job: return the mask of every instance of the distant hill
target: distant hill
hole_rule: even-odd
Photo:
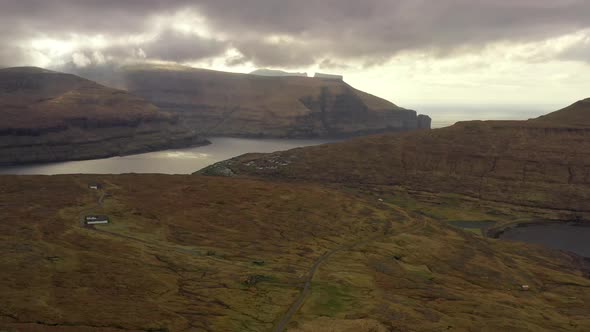
[[[288,72],[279,70],[265,69],[258,69],[252,72],[249,74],[261,76],[282,77],[288,77],[292,76],[299,77],[308,77],[307,73],[303,72],[299,73],[293,72]]]
[[[250,154],[211,166],[202,172],[211,174],[238,174],[352,184],[381,185],[400,185],[413,190],[461,194],[482,200],[567,211],[571,214],[585,214],[590,218],[590,128],[588,121],[590,114],[589,100],[585,99],[561,110],[536,119],[525,121],[478,121],[460,122],[450,127],[413,133],[380,135],[355,139],[347,142],[304,148],[269,154]]]
[[[590,127],[590,98],[588,98],[577,102],[563,109],[540,117],[531,121],[535,123],[548,123],[546,124],[574,127]]]
[[[188,126],[206,135],[293,137],[345,136],[388,131],[406,131],[430,127],[430,118],[417,115],[415,111],[399,107],[390,102],[355,89],[342,81],[302,77],[274,77],[231,73],[176,66],[163,66],[143,65],[122,68],[128,91],[142,97],[164,110],[178,115]]]
[[[156,149],[193,140],[194,134],[178,129],[176,116],[161,111],[154,105],[125,91],[108,88],[91,81],[76,76],[33,67],[0,68],[0,164],[55,161],[101,157]]]

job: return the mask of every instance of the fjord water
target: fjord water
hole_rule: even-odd
[[[584,257],[590,258],[590,225],[582,223],[570,222],[560,222],[558,223],[534,224],[522,224],[517,227],[509,228],[499,235],[499,239],[512,241],[516,241],[540,245],[557,250],[568,251]],[[481,235],[489,228],[496,224],[492,221],[450,221],[450,225]]]
[[[0,174],[35,175],[80,174],[108,174],[141,173],[184,174],[189,174],[217,162],[251,152],[271,152],[332,142],[337,140],[317,139],[252,139],[230,138],[210,138],[211,145],[190,148],[169,150],[103,159],[28,165],[0,168]]]
[[[590,257],[590,227],[586,224],[570,222],[570,223],[535,224],[512,228],[505,231],[500,237],[501,239],[510,240],[542,245],[554,249],[569,251],[584,257]]]
[[[168,150],[127,156],[93,160],[62,162],[56,163],[7,167],[0,167],[0,174],[41,175],[68,174],[107,174],[142,173],[189,174],[217,162],[251,152],[271,152],[337,141],[336,140],[320,139],[249,139],[227,138],[211,138],[212,145],[192,148]],[[519,106],[505,105],[456,106],[424,105],[414,105],[421,113],[428,114],[432,117],[432,128],[439,128],[452,125],[457,121],[480,120],[524,120],[536,117],[561,107],[554,105]]]

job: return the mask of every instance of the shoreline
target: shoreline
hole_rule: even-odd
[[[33,161],[17,162],[0,162],[0,168],[7,168],[33,166],[40,166],[63,162],[86,161],[128,156],[152,152],[162,151],[172,149],[188,148],[206,146],[210,145],[212,143],[207,139],[194,137],[190,139],[190,143],[180,142],[172,143],[168,145],[160,147],[148,147],[115,153],[101,153],[91,154],[90,156],[54,159],[41,159]]]
[[[559,225],[563,224],[582,227],[590,227],[590,221],[578,220],[555,220],[547,219],[521,220],[523,219],[510,222],[492,226],[488,228],[482,228],[482,234],[487,238],[497,239],[501,239],[501,236],[507,231],[511,229],[545,225]]]
[[[184,141],[175,145],[168,144],[163,148],[154,149],[154,148],[131,151],[127,149],[124,153],[116,153],[109,156],[90,159],[81,158],[67,161],[30,163],[5,166],[0,166],[0,174],[9,175],[44,175],[67,174],[114,174],[137,173],[184,174],[191,174],[198,170],[220,161],[226,160],[250,152],[270,152],[288,150],[306,146],[326,144],[335,142],[335,140],[323,139],[256,139],[246,138],[212,137],[188,144]]]

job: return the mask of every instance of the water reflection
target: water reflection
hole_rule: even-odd
[[[116,157],[104,159],[66,162],[0,168],[0,174],[39,174],[44,175],[67,174],[107,174],[140,173],[189,174],[214,163],[250,152],[271,152],[331,142],[336,140],[271,139],[211,138],[212,144],[207,146],[154,152],[121,157]]]
[[[210,154],[202,153],[185,152],[181,151],[173,151],[171,152],[167,152],[163,155],[156,155],[153,157],[158,158],[169,158],[188,159],[204,159],[209,158],[212,156]]]
[[[509,229],[499,236],[501,239],[525,242],[543,245],[550,248],[561,250],[570,251],[582,256],[590,257],[590,224],[578,223],[567,223],[562,223],[540,224],[528,225]]]

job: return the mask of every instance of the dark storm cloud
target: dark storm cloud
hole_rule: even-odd
[[[246,40],[233,43],[233,46],[239,50],[242,56],[237,59],[232,59],[234,64],[250,62],[257,66],[284,67],[302,67],[312,65],[316,62],[316,58],[315,51],[311,43],[302,43],[298,45],[291,43],[280,42],[276,43],[272,43],[259,40]]]
[[[220,54],[230,45],[237,48],[244,57],[229,59],[233,63],[251,61],[262,66],[300,66],[332,59],[335,64],[348,59],[360,59],[366,63],[378,63],[400,52],[416,50],[425,50],[442,56],[468,49],[472,50],[494,41],[510,41],[519,42],[540,40],[590,28],[590,1],[582,0],[324,0],[206,0],[199,1],[173,0],[0,0],[0,29],[5,32],[0,38],[2,48],[11,47],[15,50],[0,54],[0,64],[23,61],[10,54],[20,53],[8,42],[42,37],[65,38],[71,34],[90,35],[100,34],[110,37],[138,34],[153,28],[153,18],[169,16],[183,10],[191,10],[204,18],[209,29],[224,36],[223,40],[169,34],[144,48],[147,58],[184,61]],[[279,42],[272,42],[272,36],[279,37]]]
[[[498,40],[528,41],[552,37],[590,27],[590,1],[580,0],[563,1],[545,0],[449,0],[428,1],[424,0],[344,0],[304,1],[245,0],[239,10],[231,7],[234,1],[217,0],[203,3],[199,7],[211,20],[215,28],[235,34],[245,30],[254,35],[281,34],[292,36],[298,40],[323,41],[314,43],[316,53],[344,57],[389,56],[404,50],[432,49],[443,55],[466,46],[479,45]],[[298,49],[297,43],[291,47]]]
[[[186,6],[190,1],[138,0],[122,0],[118,1],[106,0],[0,0],[0,10],[1,23],[3,27],[12,27],[16,32],[32,34],[50,34],[55,35],[75,33],[83,34],[106,33],[110,34],[139,32],[146,28],[149,23],[146,19],[154,15],[164,15],[171,14]]]
[[[180,62],[200,59],[220,55],[227,49],[229,43],[213,39],[204,38],[193,34],[189,34],[172,31],[167,30],[160,34],[157,39],[142,46],[142,49],[148,58],[152,58],[162,60]]]

